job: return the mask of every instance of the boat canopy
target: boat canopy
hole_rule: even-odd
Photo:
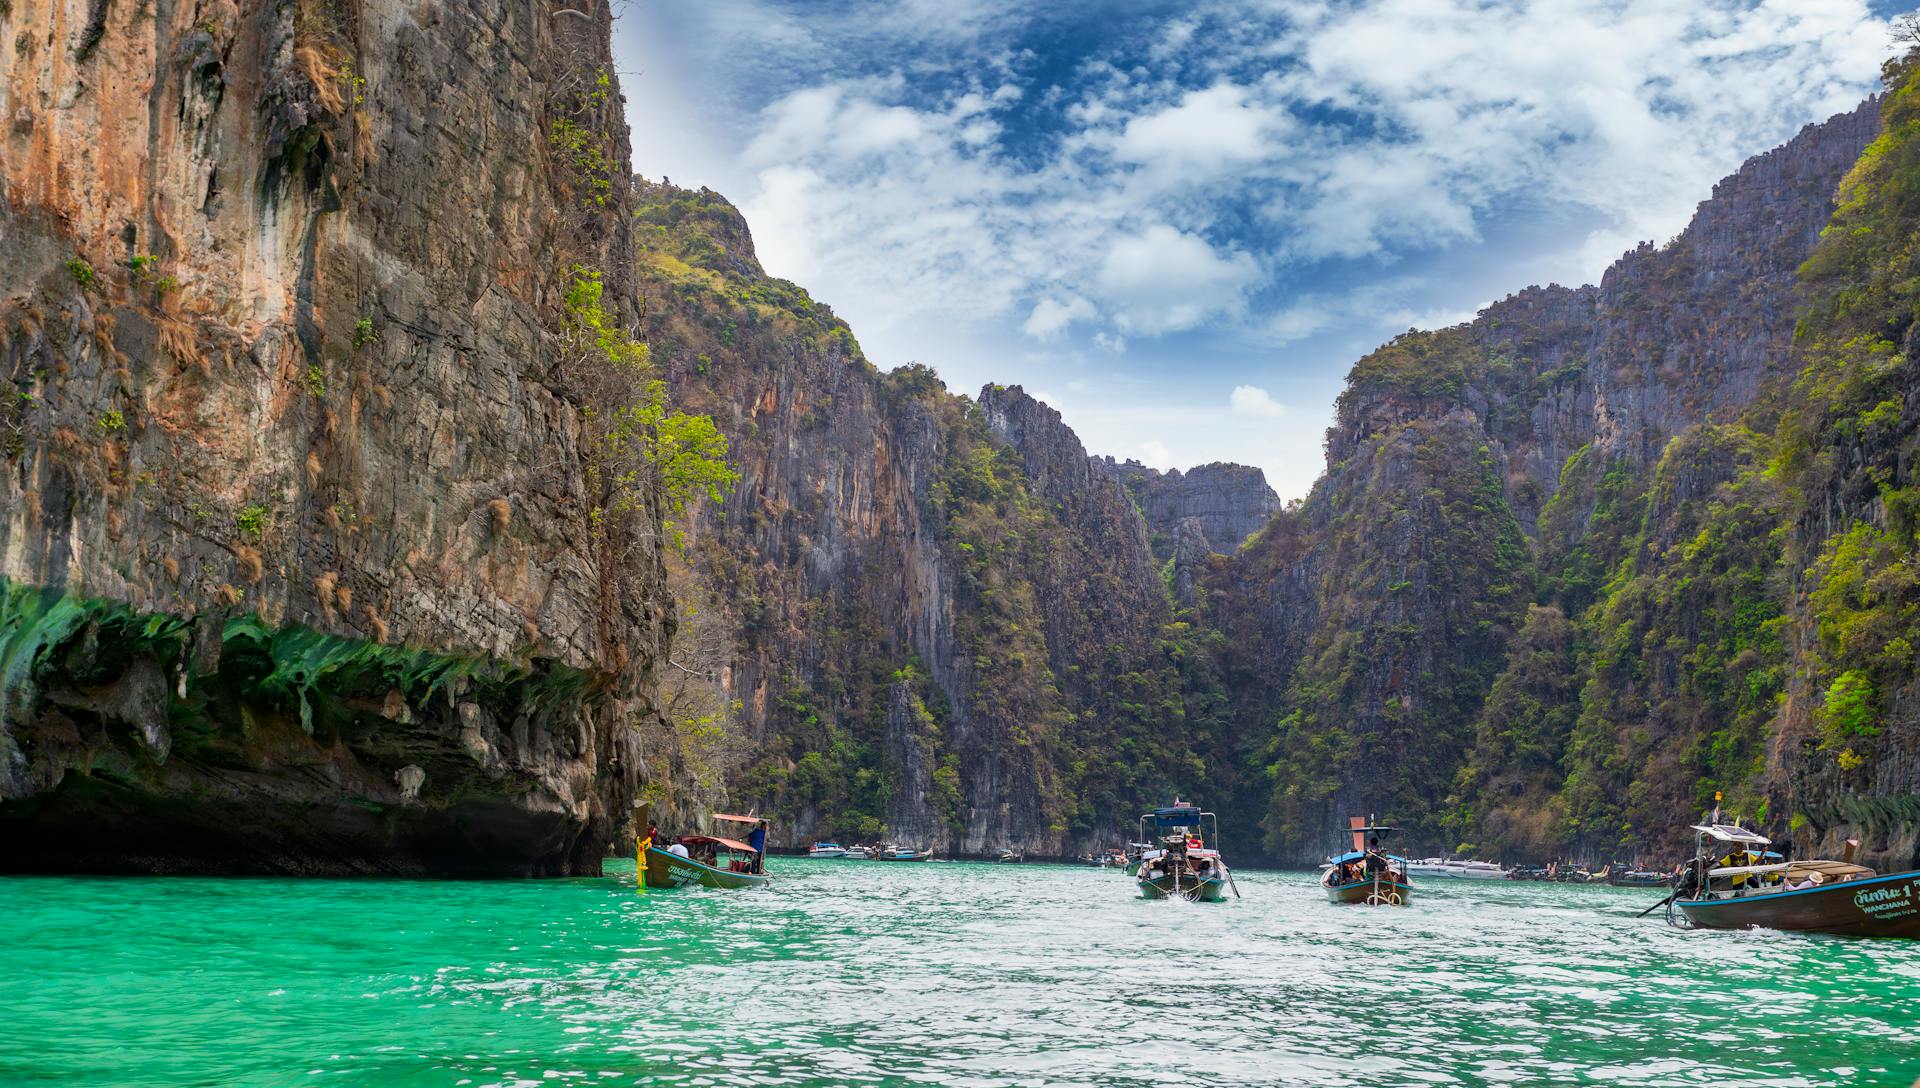
[[[1870,868],[1846,862],[1829,860],[1804,860],[1789,863],[1718,867],[1708,870],[1709,877],[1725,877],[1756,874],[1784,873],[1791,877],[1804,876],[1818,873],[1829,879],[1836,879],[1875,875],[1875,871]]]
[[[1691,829],[1719,841],[1744,844],[1769,845],[1771,840],[1765,836],[1745,829],[1736,824],[1710,824],[1708,825],[1691,825]]]
[[[1362,860],[1367,856],[1365,852],[1359,851],[1353,851],[1341,855],[1329,858],[1329,864],[1335,865],[1348,863]],[[1405,863],[1406,859],[1397,855],[1384,855],[1391,861]]]
[[[745,816],[730,814],[715,813],[711,815],[714,820],[746,824],[759,824],[763,818],[752,816]]]
[[[1182,806],[1161,808],[1157,809],[1142,818],[1154,820],[1155,826],[1162,828],[1184,826],[1196,826],[1200,824],[1203,813],[1196,807]]]
[[[711,836],[691,835],[682,837],[681,842],[685,844],[703,844],[710,843],[719,845],[735,851],[748,852],[754,852],[751,846],[740,841],[721,837]]]

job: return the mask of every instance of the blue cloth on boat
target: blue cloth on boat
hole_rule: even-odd
[[[750,847],[757,853],[764,853],[767,830],[763,827],[756,826],[749,835],[747,840]]]

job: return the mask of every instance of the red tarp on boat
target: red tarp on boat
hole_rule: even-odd
[[[714,843],[732,850],[750,853],[754,852],[752,847],[745,843],[735,840],[719,837],[718,836],[685,836],[680,839],[682,843],[691,844]]]

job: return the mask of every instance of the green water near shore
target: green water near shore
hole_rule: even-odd
[[[776,885],[756,892],[635,892],[630,861],[604,879],[510,882],[0,878],[0,1085],[162,1086],[809,1085],[1317,1085],[1908,1085],[1920,1076],[1920,942],[1867,942],[1766,933],[1683,933],[1631,915],[1658,891],[1432,880],[1409,909],[1338,908],[1322,902],[1308,874],[1244,873],[1244,900],[1217,905],[1140,901],[1117,873],[1055,866],[913,865],[774,859]]]

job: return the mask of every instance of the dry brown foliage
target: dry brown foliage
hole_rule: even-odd
[[[245,544],[234,544],[232,549],[239,571],[249,584],[258,584],[263,574],[263,561],[259,551]]]

